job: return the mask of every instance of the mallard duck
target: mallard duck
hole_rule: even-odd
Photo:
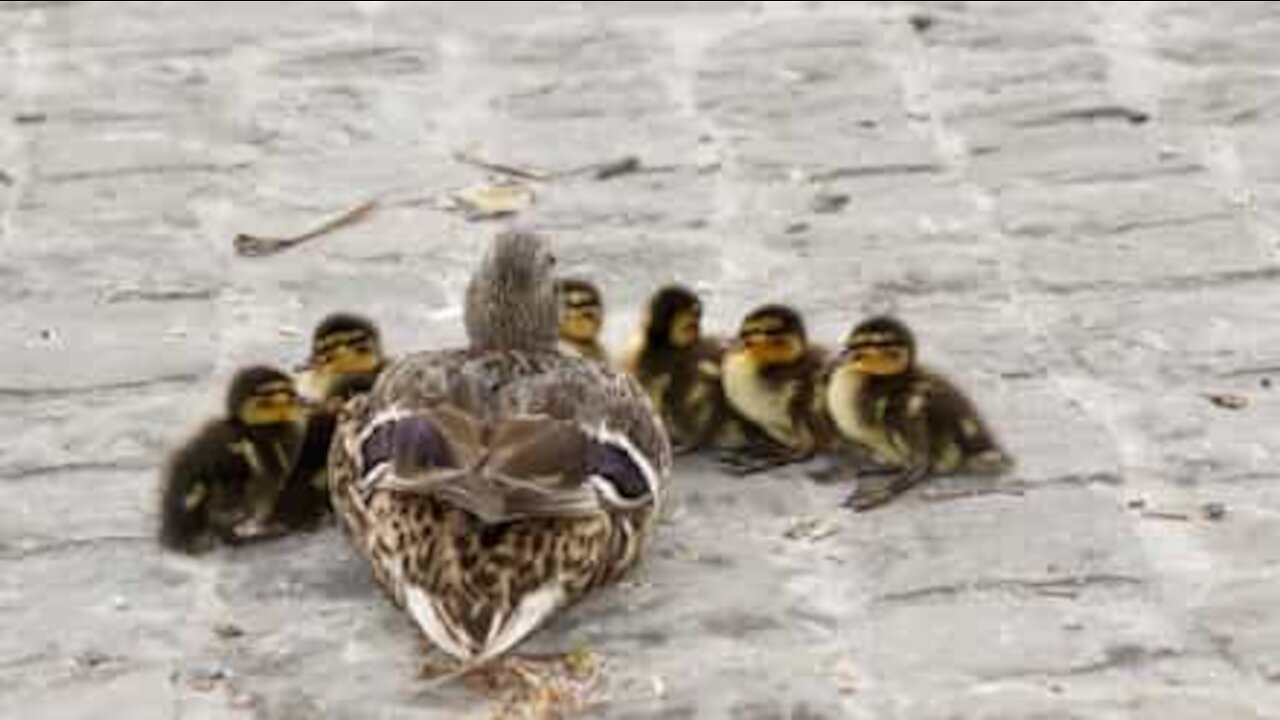
[[[169,548],[189,553],[207,548],[215,538],[233,544],[274,534],[270,521],[279,494],[294,466],[303,437],[303,410],[292,378],[283,372],[267,366],[253,366],[240,370],[232,379],[226,399],[226,416],[207,422],[200,431],[178,449],[170,459],[161,483],[160,542]]]
[[[674,283],[658,289],[650,298],[641,324],[622,363],[622,368],[635,376],[645,388],[663,420],[678,454],[696,450],[716,442],[718,434],[729,420],[720,378],[720,364],[725,345],[720,339],[704,335],[701,330],[702,302],[691,289]]]
[[[608,353],[599,338],[604,320],[604,306],[600,291],[592,282],[583,279],[567,278],[559,281],[558,286],[560,302],[559,331],[559,348],[563,353],[587,358],[605,364],[609,363]]]
[[[859,511],[883,504],[931,475],[956,472],[999,473],[1012,467],[1013,462],[1000,446],[971,401],[947,378],[916,363],[915,337],[902,321],[879,315],[854,327],[831,369],[825,397],[829,412],[841,437],[869,454],[879,468],[890,472],[880,480],[865,477],[846,504]]]
[[[335,509],[355,547],[370,562],[376,579],[432,644],[470,668],[505,654],[556,613],[593,590],[619,579],[641,559],[671,465],[671,446],[643,390],[632,378],[585,359],[564,356],[557,351],[557,309],[552,256],[544,237],[510,230],[497,236],[468,285],[464,314],[469,343],[465,349],[420,352],[401,359],[386,369],[369,395],[356,398],[343,409],[330,457],[331,495]]]
[[[311,394],[306,420],[306,431],[296,462],[276,505],[274,520],[289,528],[307,528],[315,526],[329,510],[326,467],[338,411],[344,403],[356,395],[370,390],[380,371],[387,363],[378,328],[371,320],[356,314],[340,312],[328,315],[320,321],[313,332],[311,350],[302,383]]]
[[[826,355],[823,350],[809,343],[802,318],[793,308],[771,303],[752,310],[741,323],[737,340],[722,359],[722,380],[728,405],[758,431],[749,447],[742,452],[725,456],[726,469],[737,474],[745,474],[809,459],[829,441],[830,432],[826,425],[819,387]]]

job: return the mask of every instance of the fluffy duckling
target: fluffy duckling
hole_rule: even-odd
[[[875,462],[893,471],[884,482],[860,482],[857,490],[845,504],[862,511],[886,502],[931,475],[956,472],[999,473],[1011,468],[1013,462],[999,445],[971,401],[946,378],[917,364],[915,339],[905,323],[880,315],[854,327],[832,367],[826,392],[827,409],[841,438],[870,453]]]
[[[563,279],[558,284],[559,308],[559,348],[564,353],[589,359],[607,365],[609,361],[608,353],[599,338],[604,320],[604,307],[601,293],[593,283],[580,279]]]
[[[312,400],[325,403],[336,408],[344,399],[358,392],[367,391],[387,361],[382,349],[380,331],[371,320],[356,314],[341,312],[328,315],[313,330],[311,350],[302,382],[305,393]]]
[[[226,402],[226,417],[211,421],[172,455],[161,486],[161,517],[159,539],[168,548],[189,553],[208,548],[215,537],[232,544],[272,534],[269,522],[278,496],[294,466],[303,439],[303,409],[291,376],[273,368],[257,365],[239,371],[232,380]]]
[[[726,469],[737,474],[747,474],[810,458],[828,441],[830,433],[826,426],[819,388],[826,352],[809,344],[803,320],[797,311],[784,305],[770,304],[754,309],[742,320],[737,340],[722,359],[722,379],[724,392],[730,407],[758,431],[745,451],[725,457]]]
[[[330,510],[325,469],[338,413],[344,403],[359,393],[368,392],[387,361],[383,353],[380,333],[376,325],[365,317],[348,313],[334,313],[324,318],[314,330],[307,372],[312,391],[318,393],[307,415],[306,431],[297,461],[276,506],[275,519],[288,528],[304,528],[313,526]]]
[[[538,235],[515,231],[499,234],[467,287],[465,310],[467,348],[422,352],[398,360],[383,373],[370,394],[351,400],[340,416],[330,460],[330,488],[333,505],[355,547],[368,560],[379,583],[431,643],[460,662],[464,673],[506,653],[558,612],[595,589],[620,579],[642,556],[672,460],[668,440],[642,388],[631,377],[582,358],[564,356],[557,349],[558,310],[553,275],[554,260],[546,241]]]
[[[641,326],[623,363],[623,368],[635,376],[645,388],[663,420],[677,453],[690,452],[716,442],[727,421],[727,409],[720,380],[720,364],[724,346],[718,338],[704,336],[701,331],[702,303],[692,290],[680,285],[669,285],[661,288],[651,296]]]

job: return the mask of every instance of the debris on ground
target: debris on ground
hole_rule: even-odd
[[[221,639],[233,639],[241,637],[246,634],[244,629],[233,623],[227,622],[215,624],[213,630],[214,634]]]
[[[638,172],[643,168],[639,156],[629,155],[610,160],[588,164],[557,171],[541,170],[518,164],[494,161],[482,157],[470,150],[455,152],[453,156],[456,161],[520,180],[528,181],[547,182],[559,179],[585,175],[589,175],[596,180],[606,180],[623,175]]]
[[[619,176],[638,172],[641,168],[641,163],[639,158],[635,156],[626,156],[626,157],[610,162],[603,163],[595,167],[593,175],[594,179],[604,181]]]
[[[240,234],[235,237],[234,244],[237,253],[244,256],[257,257],[272,255],[309,240],[314,239],[361,221],[373,211],[377,205],[377,200],[368,200],[315,228],[299,235],[287,237],[269,237]]]
[[[815,195],[810,204],[810,208],[814,213],[821,214],[830,214],[837,213],[844,209],[850,201],[850,196],[846,194],[828,192],[824,191]]]
[[[1240,395],[1224,393],[1206,393],[1203,396],[1216,406],[1222,408],[1232,410],[1240,410],[1246,408],[1249,404],[1248,398]]]
[[[1191,516],[1185,513],[1157,510],[1143,510],[1140,514],[1141,518],[1186,522],[1192,520]]]
[[[993,495],[1016,497],[1024,497],[1026,493],[1026,488],[1015,486],[1007,486],[1003,487],[986,487],[965,489],[947,490],[932,489],[920,492],[918,496],[923,502],[935,503],[955,501]]]
[[[1207,502],[1201,506],[1201,512],[1205,519],[1213,521],[1218,521],[1224,519],[1227,513],[1227,509],[1225,504],[1221,502]]]
[[[921,34],[925,33],[933,27],[936,21],[934,17],[928,13],[918,12],[910,15],[908,20],[914,31]]]
[[[589,648],[579,647],[567,653],[540,655],[506,656],[470,670],[446,663],[423,663],[422,674],[439,682],[448,682],[457,677],[471,692],[496,701],[489,720],[557,720],[574,716],[603,700],[604,665]]]
[[[832,536],[839,532],[839,527],[829,518],[810,516],[793,518],[789,525],[783,534],[785,538],[792,540],[802,540],[810,542],[816,542]]]
[[[480,157],[473,152],[468,150],[455,152],[453,156],[456,161],[490,171],[525,180],[545,181],[551,178],[548,174],[540,171],[512,164],[496,162]]]
[[[225,665],[216,662],[195,663],[188,666],[175,675],[175,679],[180,678],[189,689],[203,693],[211,692],[221,684],[231,679],[233,674]]]
[[[90,649],[77,654],[74,658],[74,663],[77,668],[84,670],[92,670],[106,664],[112,660],[112,657],[101,651],[94,649]]]
[[[450,196],[452,208],[464,212],[468,220],[473,221],[505,217],[518,213],[531,205],[535,199],[534,191],[526,185],[514,182],[477,185],[454,192]]]

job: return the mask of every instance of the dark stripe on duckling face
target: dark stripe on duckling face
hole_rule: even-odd
[[[845,344],[844,356],[861,372],[870,375],[887,376],[905,374],[914,366],[914,339],[910,331],[903,323],[892,318],[881,316],[863,322],[853,330]]]

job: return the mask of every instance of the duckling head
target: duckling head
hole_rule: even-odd
[[[852,330],[845,342],[841,356],[842,362],[852,366],[858,372],[872,376],[889,377],[903,375],[911,370],[915,363],[915,340],[910,330],[903,322],[888,316],[876,316],[861,323]]]
[[[745,351],[758,365],[765,367],[789,365],[800,360],[807,351],[807,336],[803,321],[798,312],[788,306],[771,304],[759,307],[745,317],[739,329],[738,340]]]
[[[274,368],[266,366],[251,366],[238,372],[232,380],[227,398],[227,412],[229,417],[249,428],[271,428],[296,426],[303,421],[303,409],[294,382],[290,376]]]
[[[558,329],[558,308],[554,275],[555,259],[544,236],[527,231],[509,230],[496,236],[467,286],[464,319],[471,347],[477,350],[555,351]]]
[[[685,349],[693,346],[700,340],[700,327],[702,311],[701,303],[698,297],[692,290],[680,285],[668,285],[659,289],[650,300],[646,333],[649,346]]]
[[[559,281],[557,289],[560,303],[559,308],[559,334],[561,338],[576,343],[589,343],[595,341],[602,327],[604,315],[603,303],[598,288],[589,281],[573,278],[567,278]]]
[[[334,313],[323,319],[313,333],[310,368],[318,374],[331,377],[375,372],[384,361],[378,328],[369,320],[361,316],[348,313]]]

